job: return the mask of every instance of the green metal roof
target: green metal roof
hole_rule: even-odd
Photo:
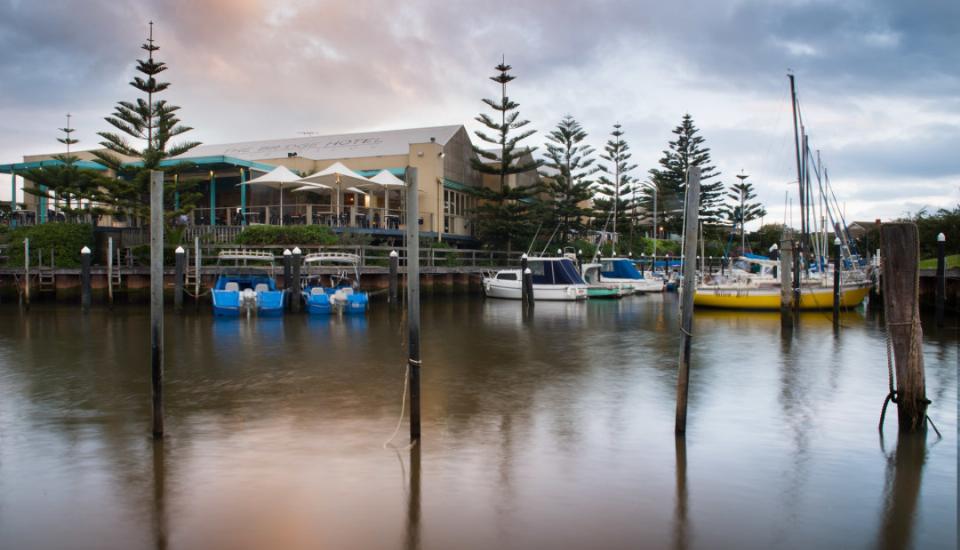
[[[44,167],[55,166],[65,164],[61,161],[56,159],[45,159],[45,160],[26,162],[5,164],[0,164],[0,173],[10,174],[15,172],[20,173],[33,169]],[[98,170],[106,170],[106,168],[100,164],[93,161],[83,160],[77,160],[74,165],[80,168]]]
[[[478,188],[470,186],[464,184],[447,178],[443,178],[443,184],[445,188],[457,191],[472,192]]]
[[[265,172],[272,170],[277,166],[259,162],[250,161],[228,156],[205,156],[201,157],[166,159],[160,162],[160,167],[169,167],[187,164],[202,166],[218,165],[244,167]],[[0,165],[0,173],[22,173],[32,169],[47,166],[53,166],[63,164],[60,160],[52,159],[46,159],[39,161],[25,162]],[[80,160],[74,164],[79,168],[99,170],[107,170],[104,166],[94,161]],[[123,166],[143,166],[143,161],[123,163]]]

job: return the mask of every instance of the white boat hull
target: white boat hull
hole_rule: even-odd
[[[587,285],[547,285],[533,284],[534,300],[539,301],[575,301],[587,299]],[[495,298],[521,300],[521,281],[516,281],[488,278],[484,278],[482,283],[486,297]]]

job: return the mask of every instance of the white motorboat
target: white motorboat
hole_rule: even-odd
[[[573,261],[564,257],[536,257],[528,259],[528,269],[532,271],[533,295],[535,300],[562,301],[570,301],[587,300],[587,286],[579,273]],[[483,287],[486,296],[492,298],[512,299],[521,300],[522,273],[520,269],[507,269],[483,278]]]

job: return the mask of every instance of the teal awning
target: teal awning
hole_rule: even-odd
[[[443,178],[443,182],[444,188],[457,191],[468,192],[473,192],[477,188],[470,186],[461,183],[447,178]]]
[[[243,167],[265,172],[272,170],[275,166],[269,164],[226,156],[205,156],[201,157],[168,159],[161,161],[160,167],[171,167],[184,164],[208,167]],[[0,173],[23,173],[28,170],[48,166],[64,164],[60,161],[55,159],[46,159],[38,161],[4,164],[0,165]],[[74,164],[80,168],[98,170],[107,170],[104,166],[94,161],[80,160]],[[123,164],[123,166],[143,166],[142,160]]]
[[[355,172],[365,177],[371,177],[383,170],[386,170],[392,174],[402,179],[404,178],[406,168],[405,170],[404,166],[399,168],[388,168],[369,170],[355,170]]]
[[[44,160],[27,162],[4,164],[0,164],[0,173],[10,174],[15,172],[21,174],[29,170],[44,167],[63,165],[62,161],[55,159],[46,159]],[[98,170],[106,170],[106,167],[94,161],[83,160],[79,160],[74,163],[78,168]]]

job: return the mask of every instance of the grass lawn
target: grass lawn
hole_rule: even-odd
[[[946,269],[956,268],[960,268],[960,254],[946,256]],[[920,269],[936,269],[937,265],[936,257],[920,261]]]

